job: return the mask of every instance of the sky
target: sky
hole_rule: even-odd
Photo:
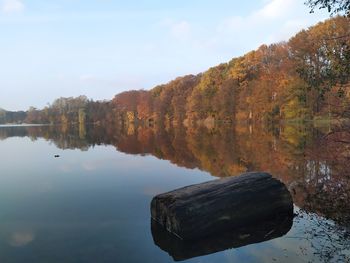
[[[257,48],[262,44],[268,44],[287,40],[297,32],[329,17],[325,11],[320,11],[310,14],[303,0],[255,0],[243,1],[221,0],[179,0],[175,1],[153,0],[126,1],[112,0],[0,0],[0,107],[9,110],[25,110],[32,106],[42,109],[57,98],[84,95],[95,100],[112,99],[117,93],[132,89],[149,89],[159,84],[166,83],[179,76],[198,73]]]

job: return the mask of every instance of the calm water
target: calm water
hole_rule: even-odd
[[[319,128],[300,126],[290,126],[269,128],[243,126],[231,127],[162,129],[158,127],[149,128],[133,127],[45,127],[0,127],[0,262],[173,262],[174,258],[156,244],[157,233],[151,231],[150,202],[153,196],[180,187],[226,176],[233,176],[246,171],[263,170],[271,173],[286,184],[294,199],[296,215],[292,227],[274,239],[249,245],[241,240],[234,240],[230,249],[222,247],[221,251],[211,254],[210,248],[194,252],[197,257],[189,258],[184,262],[350,262],[350,248],[349,221],[350,215],[350,171],[349,167],[350,147],[339,140],[348,133],[337,133],[334,138],[324,136],[333,129],[329,127]]]

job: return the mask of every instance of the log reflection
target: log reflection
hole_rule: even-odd
[[[163,227],[153,220],[151,220],[151,229],[154,242],[158,247],[165,251],[176,261],[181,261],[195,257],[202,256],[233,248],[237,248],[252,244],[266,241],[283,236],[291,229],[293,221],[292,215],[285,215],[277,217],[272,220],[268,220],[257,223],[253,225],[249,225],[240,227],[231,231],[222,233],[202,239],[194,241],[183,241],[178,238],[167,231]]]

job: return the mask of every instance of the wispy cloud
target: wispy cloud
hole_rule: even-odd
[[[268,44],[272,42],[276,42],[286,40],[301,29],[309,26],[319,21],[320,17],[308,13],[307,9],[301,0],[270,0],[265,2],[265,5],[259,9],[253,11],[249,14],[245,16],[235,16],[224,19],[217,27],[217,33],[216,37],[224,41],[217,41],[220,42],[225,42],[225,39],[230,39],[230,35],[235,36],[240,35],[246,38],[241,40],[246,43],[248,38],[255,43],[259,42]],[[235,37],[234,42],[239,42],[240,40]],[[252,35],[248,34],[252,31]]]
[[[13,13],[21,12],[25,7],[22,1],[20,0],[2,0],[0,3],[0,8],[3,13],[8,13],[6,14]]]
[[[201,53],[206,52],[207,58],[211,54],[215,55],[221,60],[227,57],[237,56],[256,48],[262,44],[268,44],[287,40],[300,30],[320,21],[321,15],[309,14],[308,10],[303,1],[297,0],[261,0],[261,6],[252,10],[248,13],[244,15],[236,15],[229,17],[224,17],[215,21],[211,26],[205,27],[201,24],[192,21],[168,19],[163,21],[161,25],[167,29],[171,38],[169,41],[176,40],[177,50],[179,53],[180,47],[186,51],[191,48],[193,52]],[[325,14],[324,18],[328,17]]]
[[[287,12],[289,12],[297,7],[299,0],[271,0],[262,8],[256,12],[255,12],[250,16],[253,18],[257,18],[274,19],[283,17],[289,13]]]

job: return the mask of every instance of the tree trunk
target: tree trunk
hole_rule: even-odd
[[[261,222],[284,215],[293,215],[293,204],[291,196],[285,185],[273,177],[268,173],[256,173],[247,173],[239,176],[220,179],[200,184],[189,186],[166,193],[155,196],[151,203],[151,213],[152,219],[162,226],[168,231],[183,240],[193,240],[227,231],[239,227],[258,224]]]

